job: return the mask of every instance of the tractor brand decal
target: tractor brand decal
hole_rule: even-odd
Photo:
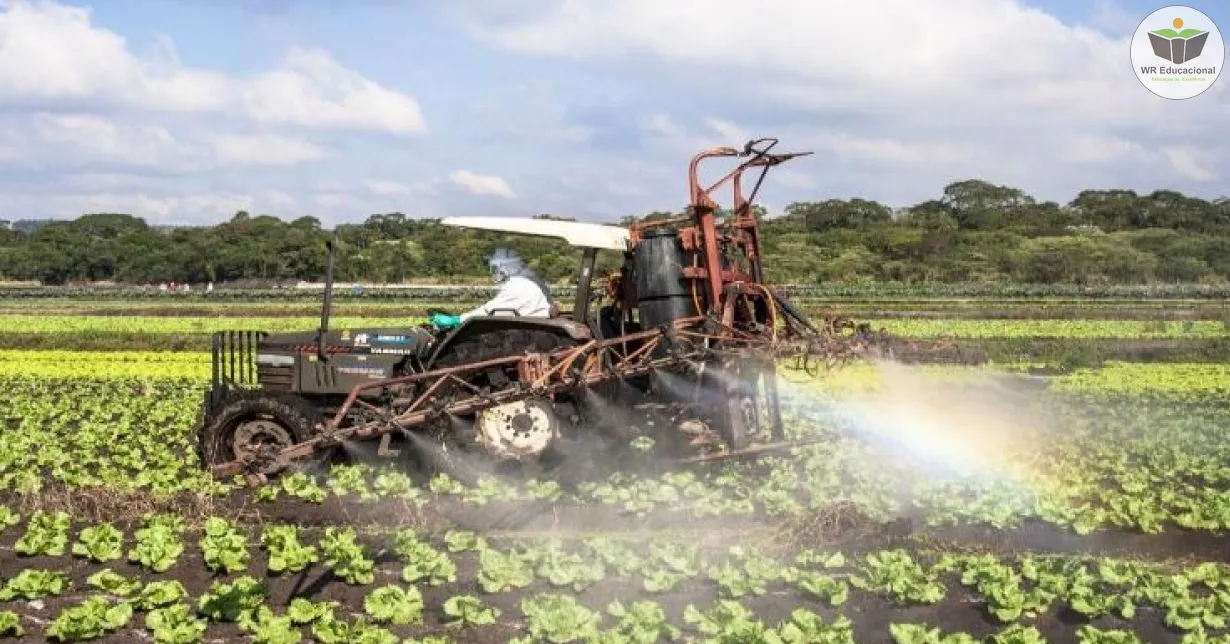
[[[411,341],[410,337],[402,335],[377,335],[374,339],[375,342],[400,343],[407,343]]]
[[[376,354],[384,354],[407,355],[415,353],[415,350],[411,349],[375,347],[371,349],[371,353]]]
[[[295,361],[294,357],[290,356],[270,354],[257,354],[256,359],[256,364],[279,365],[293,365]]]
[[[291,348],[298,353],[309,353],[315,356],[319,350],[318,345],[296,345]],[[330,345],[325,348],[325,352],[329,354],[346,353],[351,352],[352,347],[341,345]]]
[[[335,369],[340,373],[355,375],[366,375],[370,376],[383,377],[385,373],[384,368],[374,367],[344,367],[340,366]]]
[[[354,336],[354,345],[359,346],[367,346],[369,341],[369,334],[365,333],[359,333]]]

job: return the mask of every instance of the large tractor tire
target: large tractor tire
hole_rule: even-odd
[[[276,452],[309,439],[313,434],[317,415],[308,404],[258,392],[236,392],[227,396],[197,429],[198,452],[206,468],[243,457],[257,457],[257,465],[251,473],[269,476],[279,473],[283,469],[267,458]],[[295,462],[313,466],[329,455],[322,454],[304,461]]]
[[[432,471],[443,471],[463,479],[473,479],[465,470],[522,470],[539,471],[560,462],[559,445],[563,426],[569,419],[561,418],[552,400],[529,398],[486,409],[478,413],[438,420],[433,426],[434,444],[417,450],[418,464]],[[563,334],[546,329],[509,328],[488,330],[460,340],[443,350],[430,365],[429,370],[460,366],[529,352],[548,353],[579,345],[577,341]],[[494,369],[465,375],[464,379],[469,386],[481,390],[501,390],[517,379],[513,369]],[[443,386],[437,395],[443,399],[468,397],[472,394],[469,388],[454,384]]]

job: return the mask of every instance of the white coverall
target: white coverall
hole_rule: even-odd
[[[504,282],[496,295],[486,303],[460,316],[462,322],[474,316],[499,315],[511,315],[514,309],[519,316],[549,318],[550,303],[545,293],[534,281],[522,276],[511,276]]]

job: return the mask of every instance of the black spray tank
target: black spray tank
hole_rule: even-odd
[[[683,272],[684,267],[692,265],[694,253],[684,252],[677,230],[667,228],[654,228],[645,232],[635,249],[634,267],[640,324],[645,329],[670,323],[675,320],[700,315],[693,297],[693,290]],[[695,294],[703,308],[706,299],[699,289]]]

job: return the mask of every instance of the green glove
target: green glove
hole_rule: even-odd
[[[436,313],[430,316],[429,321],[434,326],[443,329],[450,329],[459,326],[461,322],[461,316]]]

